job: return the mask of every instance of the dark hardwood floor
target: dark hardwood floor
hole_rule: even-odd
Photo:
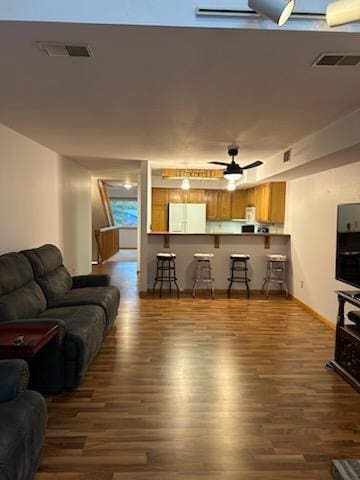
[[[116,327],[107,338],[84,382],[76,391],[48,398],[49,422],[43,460],[36,480],[318,480],[330,479],[330,459],[335,458],[360,458],[360,397],[351,387],[335,374],[324,369],[325,362],[333,355],[334,332],[304,311],[292,301],[278,297],[268,300],[260,298],[250,300],[240,299],[138,299],[136,293],[136,264],[113,264],[107,263],[96,271],[108,271],[124,291]]]

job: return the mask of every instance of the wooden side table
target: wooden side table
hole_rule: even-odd
[[[26,359],[31,359],[43,348],[58,334],[59,328],[57,324],[50,322],[37,322],[34,319],[34,322],[13,323],[15,324],[8,323],[5,325],[0,324],[0,358],[3,359],[19,358]]]
[[[339,291],[337,293],[339,306],[338,311],[336,333],[335,358],[327,363],[326,367],[335,371],[341,375],[355,388],[360,392],[360,326],[352,324],[345,324],[345,304],[348,303],[357,307],[360,309],[360,291]]]

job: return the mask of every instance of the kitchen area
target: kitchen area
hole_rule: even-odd
[[[185,292],[191,289],[195,267],[194,253],[213,253],[212,268],[215,288],[220,292],[227,290],[231,255],[235,253],[245,253],[250,256],[249,269],[252,291],[261,291],[266,269],[266,254],[288,255],[290,244],[290,236],[284,233],[286,194],[286,182],[269,182],[245,188],[239,187],[232,191],[228,190],[219,170],[208,170],[215,173],[199,174],[208,176],[202,179],[195,179],[181,184],[173,187],[165,178],[162,187],[161,180],[153,181],[152,194],[152,204],[151,229],[148,233],[148,287],[150,291],[156,272],[156,255],[160,252],[176,253],[176,273],[180,289]],[[214,181],[209,181],[209,175],[219,175]]]

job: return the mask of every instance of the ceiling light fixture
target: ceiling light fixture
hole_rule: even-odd
[[[123,184],[123,186],[124,188],[129,190],[130,189],[134,186],[133,185],[129,183],[127,183]]]
[[[278,24],[279,26],[283,26],[287,21],[291,15],[294,9],[295,5],[295,0],[249,0],[248,3],[249,8],[256,11],[256,12]]]
[[[184,190],[189,190],[190,188],[190,182],[188,178],[184,178],[186,179],[183,179],[181,187]]]
[[[360,21],[360,4],[359,0],[339,0],[329,4],[327,8],[326,14],[326,18],[327,24],[331,27],[339,26],[351,23]]]
[[[236,186],[235,182],[231,181],[229,181],[227,186],[227,190],[230,191],[234,191],[236,190]]]
[[[225,179],[233,183],[237,181],[241,178],[243,174],[241,173],[227,173],[225,170],[224,177]]]

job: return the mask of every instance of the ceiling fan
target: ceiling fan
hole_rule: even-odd
[[[235,158],[238,154],[240,148],[236,145],[230,145],[228,148],[228,154],[232,159],[231,163],[213,161],[208,163],[216,165],[226,166],[224,173],[224,178],[231,182],[235,182],[240,179],[243,174],[243,171],[257,167],[262,165],[264,163],[261,161],[256,161],[243,167],[235,162]]]

